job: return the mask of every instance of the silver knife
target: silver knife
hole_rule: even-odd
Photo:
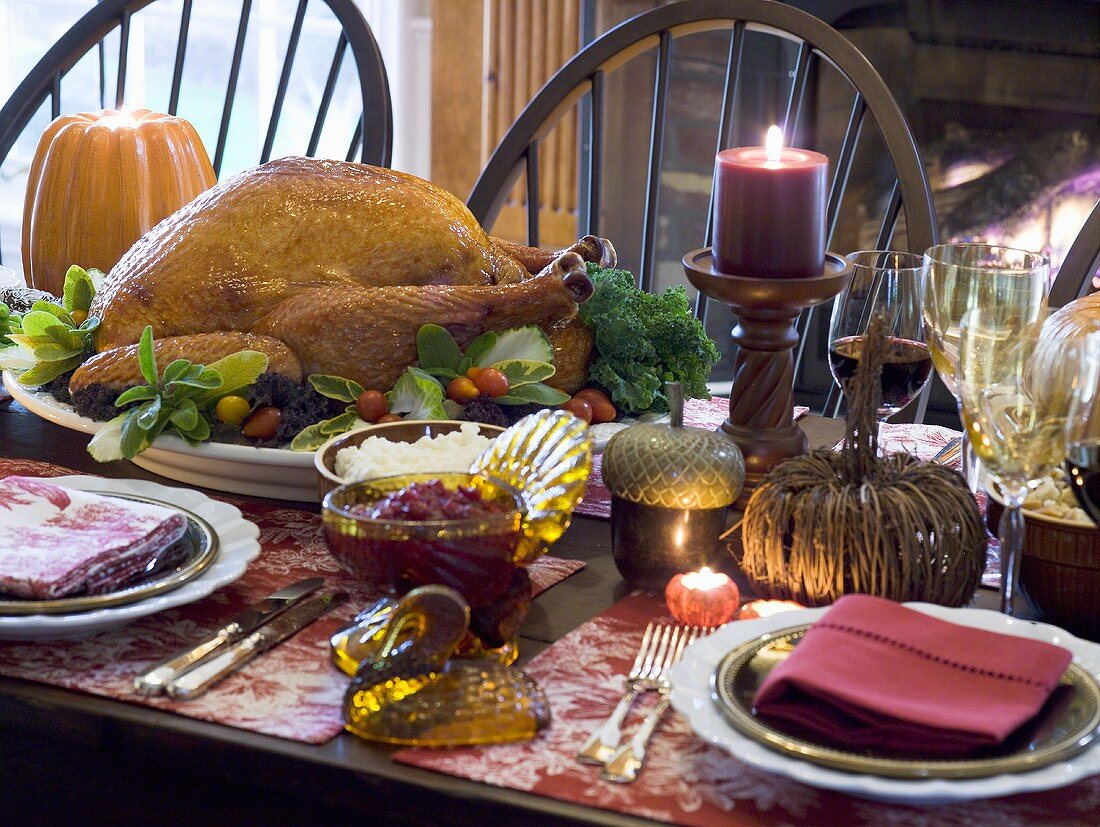
[[[348,598],[348,593],[343,591],[315,596],[302,601],[256,631],[202,662],[168,684],[167,692],[173,699],[188,700],[197,696],[259,654],[288,638]]]
[[[249,607],[232,619],[208,638],[193,646],[179,652],[134,678],[133,685],[135,691],[143,695],[156,695],[162,693],[172,680],[224,645],[239,640],[316,590],[324,583],[324,578],[304,579],[277,591]]]

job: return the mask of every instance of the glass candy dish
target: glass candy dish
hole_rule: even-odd
[[[530,739],[550,722],[549,706],[540,688],[521,672],[498,663],[452,659],[467,633],[471,610],[460,594],[444,586],[426,586],[414,589],[394,606],[381,632],[377,652],[361,664],[345,696],[345,729],[368,740],[425,747],[449,747]]]

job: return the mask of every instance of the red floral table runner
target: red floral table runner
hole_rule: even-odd
[[[202,600],[150,616],[124,627],[82,639],[46,643],[0,642],[0,674],[21,678],[166,710],[187,716],[307,743],[324,743],[341,731],[341,705],[349,679],[329,662],[328,638],[349,621],[355,612],[377,599],[378,593],[349,580],[327,553],[320,529],[320,515],[283,505],[252,502],[229,496],[224,499],[240,508],[245,518],[259,525],[262,550],[241,579]],[[324,576],[329,586],[348,590],[351,599],[290,639],[267,652],[195,700],[184,702],[138,696],[130,687],[135,674],[185,646],[195,643],[247,606],[286,584],[311,576]],[[536,595],[584,567],[585,563],[547,556],[529,568]],[[40,462],[0,459],[0,478],[13,474],[48,477],[75,473],[69,469]]]
[[[549,699],[554,717],[550,728],[533,741],[507,745],[439,751],[406,749],[394,754],[397,761],[450,775],[584,805],[678,824],[712,826],[810,824],[928,827],[935,825],[1080,825],[1100,823],[1100,775],[1060,790],[934,807],[889,805],[813,788],[742,765],[729,754],[694,737],[685,718],[671,711],[650,742],[647,766],[635,784],[623,785],[601,781],[598,767],[576,763],[574,756],[587,735],[606,718],[618,699],[647,621],[665,614],[663,600],[636,593],[581,626],[532,660],[524,670],[541,684]],[[632,733],[655,700],[649,696],[635,704],[624,729]]]

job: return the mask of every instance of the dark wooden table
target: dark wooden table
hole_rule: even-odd
[[[464,824],[553,824],[560,823],[644,824],[648,821],[437,774],[391,762],[392,750],[343,734],[320,746],[298,743],[21,680],[0,677],[0,811],[6,824],[100,822],[108,816],[116,823],[297,824],[329,823]],[[579,517],[554,549],[554,555],[586,561],[586,568],[537,598],[522,630],[521,657],[527,659],[628,593],[611,560],[609,528],[607,522]],[[45,460],[89,474],[164,481],[127,462],[98,465],[86,453],[87,436],[44,422],[12,401],[0,402],[0,457]],[[842,435],[841,422],[810,417],[803,423],[812,444],[834,444]]]

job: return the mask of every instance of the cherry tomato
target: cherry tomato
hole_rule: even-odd
[[[471,381],[475,381],[478,375],[483,369],[483,368],[476,366],[472,366],[465,371],[465,376],[469,378]]]
[[[576,393],[574,397],[585,400],[593,407],[593,422],[600,423],[614,421],[619,414],[605,393],[594,388],[586,388]]]
[[[387,413],[389,409],[389,404],[385,395],[377,390],[366,390],[356,399],[356,410],[359,417],[365,421],[373,423],[379,421],[380,417]]]
[[[84,310],[74,310],[69,314],[77,325],[83,324],[88,319],[88,312]]]
[[[588,401],[574,397],[560,407],[569,412],[587,423],[591,423],[593,419],[593,409]]]
[[[400,415],[392,413],[384,413],[377,421],[379,425],[383,423],[400,421],[403,419]]]
[[[509,383],[507,377],[500,371],[494,368],[482,368],[473,381],[478,391],[493,398],[505,395],[509,389]]]
[[[240,425],[248,415],[250,411],[250,405],[245,398],[235,395],[224,396],[217,403],[214,411],[216,418],[223,422],[236,425]]]
[[[244,422],[242,432],[246,437],[258,439],[274,439],[281,421],[282,414],[280,409],[272,406],[266,406],[258,409]]]
[[[472,400],[480,394],[479,390],[473,381],[465,376],[460,376],[450,381],[447,387],[447,397],[456,402],[464,402]]]

